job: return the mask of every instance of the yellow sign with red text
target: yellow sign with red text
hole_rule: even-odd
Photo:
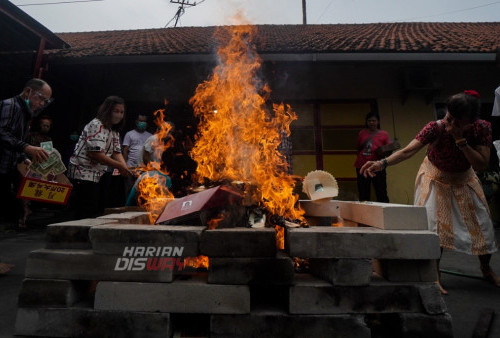
[[[34,178],[24,177],[18,191],[17,197],[19,198],[57,204],[66,204],[70,195],[73,186],[64,184],[36,179]]]

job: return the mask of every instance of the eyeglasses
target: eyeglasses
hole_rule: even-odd
[[[48,105],[55,100],[53,99],[55,98],[45,98],[40,92],[36,91],[34,92],[38,97],[38,98],[44,102],[44,105]]]

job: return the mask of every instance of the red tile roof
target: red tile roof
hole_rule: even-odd
[[[257,34],[253,39],[259,53],[361,53],[365,52],[386,53],[400,52],[439,53],[496,53],[500,48],[500,22],[488,22],[484,23],[392,23],[358,24],[300,25],[257,25]],[[214,35],[215,27],[180,27],[176,28],[70,33],[57,33],[59,37],[71,45],[69,49],[50,52],[64,57],[111,56],[189,54],[209,54],[214,52],[216,45]]]

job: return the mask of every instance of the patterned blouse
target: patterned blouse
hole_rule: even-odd
[[[102,152],[109,157],[116,152],[121,152],[120,137],[118,132],[105,128],[99,119],[95,118],[85,126],[76,145],[72,157],[71,155],[68,171],[68,175],[70,178],[98,183],[102,175],[106,172],[107,166],[90,159],[87,152]]]
[[[456,146],[454,138],[451,134],[446,133],[444,122],[431,121],[417,134],[416,139],[425,145],[430,145],[427,150],[427,156],[431,163],[439,169],[446,172],[464,172],[470,168],[470,164],[461,150]],[[473,123],[473,127],[469,130],[464,132],[464,136],[471,147],[479,145],[490,147],[492,143],[492,135],[491,124],[487,121],[478,119]]]

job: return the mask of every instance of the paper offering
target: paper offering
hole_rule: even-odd
[[[49,157],[46,161],[39,163],[32,163],[29,168],[31,173],[30,176],[44,178],[53,177],[66,171],[66,168],[63,162],[62,162],[60,153],[54,148],[52,148],[52,142],[43,142],[40,144],[47,152],[50,146],[50,153]],[[46,149],[41,145],[44,144],[45,144]],[[50,143],[50,145],[47,144]]]

